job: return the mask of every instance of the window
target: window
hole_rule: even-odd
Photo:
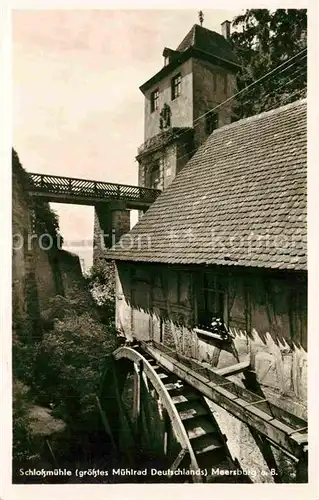
[[[190,294],[190,290],[191,276],[190,274],[185,272],[186,271],[177,271],[176,274],[177,297],[177,304],[180,305],[184,306],[188,303],[189,303]]]
[[[159,105],[159,90],[157,89],[151,93],[151,112],[153,112],[158,109]]]
[[[159,187],[160,181],[160,164],[158,160],[151,165],[149,173],[149,178],[148,187],[155,189],[156,189]]]
[[[206,114],[206,134],[211,134],[218,126],[218,114],[211,111]]]
[[[168,57],[167,55],[164,59],[164,64],[165,66],[169,65],[170,61],[169,55]]]
[[[197,292],[196,296],[197,306],[197,312],[196,325],[197,329],[219,335],[222,337],[226,337],[227,333],[224,322],[224,314],[226,298],[225,287],[221,276],[210,273],[204,273],[200,275],[197,284]]]
[[[178,97],[181,93],[181,75],[179,74],[172,78],[171,85],[172,100],[173,100]]]

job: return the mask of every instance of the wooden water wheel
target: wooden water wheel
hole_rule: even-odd
[[[147,470],[147,478],[143,477],[143,482],[231,482],[233,478],[228,475],[216,475],[214,471],[238,469],[239,465],[233,461],[227,446],[225,437],[221,432],[213,415],[202,394],[182,381],[178,377],[159,366],[153,358],[138,346],[132,347],[121,347],[113,353],[112,369],[105,384],[104,394],[100,399],[104,406],[108,420],[106,424],[113,441],[124,461],[123,466],[132,468],[132,470]],[[238,476],[234,482],[239,482]]]

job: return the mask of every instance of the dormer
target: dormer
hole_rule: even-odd
[[[165,47],[163,51],[164,62],[164,66],[165,66],[169,65],[174,58],[179,54],[179,51],[173,50],[166,47]]]

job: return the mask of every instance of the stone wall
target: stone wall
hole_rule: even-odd
[[[96,206],[95,205],[94,218],[93,257],[93,265],[96,266],[103,262],[103,266],[105,264],[104,253],[104,249],[113,246],[120,238],[123,235],[130,231],[130,211],[126,209],[125,202],[115,201],[111,203],[102,203]]]
[[[171,127],[192,127],[193,121],[193,86],[192,65],[191,58],[177,69],[173,71],[167,76],[147,90],[145,94],[144,115],[144,141],[160,133],[160,113],[165,103],[169,105],[171,109]],[[181,94],[173,100],[171,98],[171,79],[179,73],[181,74]],[[158,109],[151,112],[151,93],[157,89],[159,90],[159,104]]]
[[[151,183],[150,172],[154,164],[160,168],[159,169],[158,176],[159,180],[159,184],[157,185],[157,189],[163,190],[171,183],[176,174],[176,159],[177,155],[176,153],[177,145],[173,143],[160,150],[144,156],[139,159],[140,172],[139,181],[139,186],[152,187]]]
[[[171,127],[193,127],[196,121],[195,133],[195,139],[196,147],[206,139],[207,135],[205,131],[205,117],[197,122],[199,117],[234,94],[236,86],[236,77],[234,73],[221,67],[208,62],[193,58],[191,58],[167,76],[147,90],[145,94],[145,100],[144,111],[145,115],[144,126],[144,141],[160,133],[160,113],[165,103],[169,105],[171,109]],[[220,127],[231,123],[233,100],[216,110],[219,118],[218,123],[219,128]],[[171,79],[180,72],[182,78],[181,85],[181,94],[173,100],[171,98]],[[158,109],[151,112],[151,93],[158,88],[159,94]]]
[[[68,296],[74,283],[80,283],[83,278],[81,270],[79,257],[59,249],[45,250],[40,247],[38,238],[31,238],[33,231],[31,220],[32,203],[24,188],[24,179],[26,174],[18,162],[14,160],[12,168],[12,228],[13,238],[12,261],[12,296],[13,322],[23,322],[27,316],[34,321],[34,330],[36,330],[42,312],[49,307],[50,299],[57,294]]]
[[[176,176],[186,164],[191,157],[194,148],[193,143],[193,135],[192,131],[184,132],[172,142],[151,153],[146,153],[138,157],[139,167],[139,176],[138,181],[140,186],[154,188],[151,182],[151,178],[150,173],[153,166],[159,166],[159,182],[156,188],[162,190],[168,187]]]
[[[148,187],[152,187],[149,180],[147,172],[161,159],[163,163],[160,174],[160,183],[156,187],[160,189],[165,189],[184,166],[198,147],[205,141],[209,134],[206,125],[207,117],[203,116],[211,109],[220,104],[234,94],[236,86],[236,78],[234,73],[208,62],[192,58],[162,80],[150,88],[145,94],[145,141],[160,134],[160,113],[164,104],[169,104],[171,112],[171,122],[170,127],[193,127],[193,135],[185,131],[181,135],[173,144],[161,147],[156,151],[150,154],[146,153],[139,155],[139,185]],[[217,108],[216,113],[218,117],[217,126],[221,127],[230,123],[232,118],[232,109],[234,102],[233,100]],[[171,78],[180,72],[182,77],[181,86],[181,94],[172,101],[171,97]],[[157,88],[159,92],[159,104],[158,109],[151,112],[151,94]],[[166,176],[167,168],[170,174]]]
[[[24,195],[22,183],[23,177],[23,172],[17,167],[13,165],[12,176],[12,233],[13,237],[12,260],[12,266],[13,270],[12,277],[12,302],[13,312],[18,315],[24,315],[27,311],[27,296],[25,288],[27,270],[25,265],[26,255],[26,249],[22,242],[22,238],[26,239],[28,234],[28,229],[30,225],[29,216],[28,201]]]
[[[199,118],[234,94],[236,87],[236,75],[220,67],[216,66],[211,63],[193,59],[193,102],[194,110],[193,117],[194,121],[198,120],[196,124],[194,137],[195,147],[197,147],[207,138],[206,125],[206,117]],[[216,109],[215,113],[218,115],[218,128],[231,123],[233,100],[232,100]]]
[[[33,246],[32,254],[34,269],[39,308],[40,312],[48,308],[49,307],[50,299],[55,296],[59,292],[56,288],[55,273],[54,275],[55,270],[52,264],[51,259],[52,255],[51,251],[43,250],[36,245]]]
[[[58,273],[58,280],[60,281],[62,288],[62,294],[66,297],[72,300],[77,298],[78,293],[83,293],[83,289],[85,288],[85,281],[82,272],[79,256],[75,254],[62,250],[57,253],[57,264],[56,273]]]

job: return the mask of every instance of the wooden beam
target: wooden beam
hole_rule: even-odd
[[[137,421],[139,417],[140,413],[141,400],[141,385],[140,376],[141,378],[140,369],[140,364],[135,364],[134,362],[134,372],[133,393],[133,417],[134,421]]]
[[[228,411],[234,416],[254,428],[274,443],[280,446],[297,457],[302,453],[302,446],[307,442],[307,434],[296,433],[290,434],[293,429],[256,406],[252,405],[254,401],[244,400],[244,391],[240,397],[227,389],[224,378],[215,374],[216,380],[210,382],[207,378],[188,367],[187,368],[181,363],[148,344],[142,343],[143,348],[162,366],[179,377],[200,392],[209,399]],[[229,381],[229,386],[234,385]],[[255,400],[257,402],[258,395]]]
[[[146,436],[146,440],[149,446],[151,443],[151,424],[152,420],[150,411],[149,410],[149,403],[148,398],[152,396],[150,396],[149,390],[147,382],[147,378],[143,369],[142,373],[140,391],[141,389],[141,419],[144,435]],[[143,423],[143,416],[144,418],[144,426]]]
[[[54,453],[51,446],[48,438],[46,438],[45,441],[49,450],[50,454],[51,455],[53,460],[54,466],[58,468],[59,466]]]
[[[227,376],[234,375],[241,372],[250,367],[250,361],[249,359],[244,361],[228,367],[217,369],[213,369],[213,371],[217,374],[221,376]]]
[[[228,385],[229,392],[233,392],[238,396],[245,400],[247,404],[256,405],[266,413],[282,422],[292,429],[291,433],[302,432],[307,428],[307,422],[293,414],[286,411],[282,408],[263,398],[257,394],[230,381],[225,377],[221,376],[207,363],[192,359],[175,352],[172,349],[154,342],[151,344],[160,351],[167,355],[171,359],[175,359],[188,368],[194,369],[194,371],[205,376],[205,367],[206,369],[206,374],[211,381],[216,383],[219,387]]]
[[[120,388],[117,377],[117,371],[115,362],[114,361],[111,363],[113,378],[113,382],[115,393],[115,395],[118,407],[119,419],[122,423],[126,424],[133,438],[135,445],[135,435],[134,428],[130,419],[124,407],[121,395]],[[125,448],[125,452],[129,460],[132,461],[132,456],[131,451],[127,448]]]
[[[196,470],[199,468],[196,456],[194,452],[186,431],[179,414],[175,406],[172,401],[170,396],[163,383],[154,369],[141,353],[130,347],[121,347],[113,352],[114,360],[120,360],[127,359],[135,363],[141,361],[143,362],[143,369],[160,398],[169,415],[171,424],[173,427],[175,435],[181,446],[187,448],[190,456],[190,466],[192,470]],[[203,477],[195,475],[193,477],[193,482],[203,482]]]
[[[170,447],[170,441],[172,436],[171,429],[171,424],[168,413],[167,412],[165,408],[163,413],[164,427],[164,454],[166,457],[169,453]]]
[[[169,469],[172,471],[178,470],[177,469],[180,465],[186,455],[188,451],[186,448],[182,448],[178,455]]]
[[[109,435],[113,448],[116,449],[115,441],[106,415],[102,407],[99,399],[97,395],[96,397],[97,407],[98,407],[101,417],[106,433]]]

